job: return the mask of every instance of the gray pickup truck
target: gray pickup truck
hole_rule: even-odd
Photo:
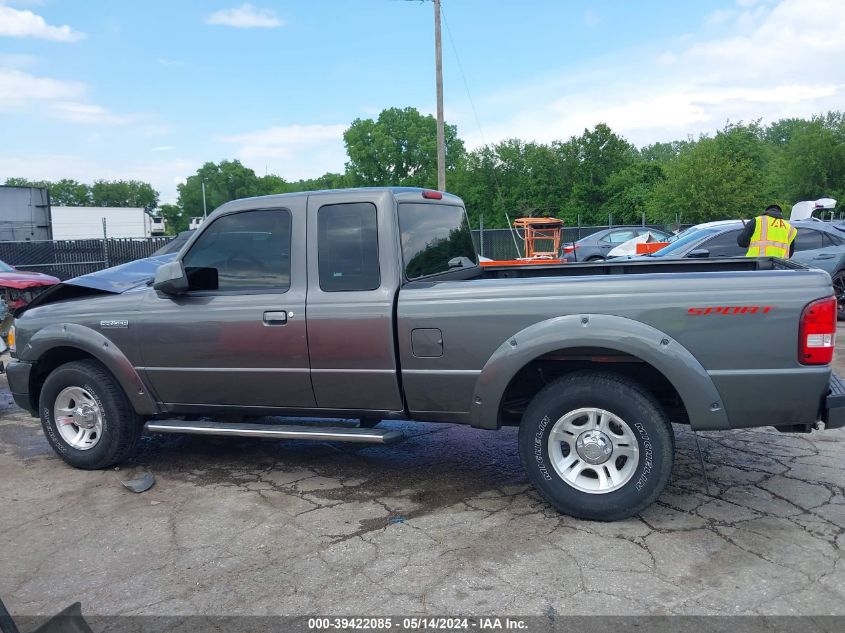
[[[15,359],[7,370],[16,403],[40,417],[47,439],[64,461],[79,468],[103,468],[130,458],[145,431],[388,443],[401,437],[395,429],[374,427],[383,418],[460,423],[491,430],[518,424],[519,453],[530,480],[555,509],[579,517],[612,521],[639,512],[657,498],[669,478],[674,459],[673,421],[701,431],[767,426],[794,432],[845,426],[845,387],[831,371],[837,308],[828,274],[780,259],[660,260],[515,267],[479,266],[462,200],[440,192],[406,188],[378,188],[289,194],[233,201],[216,210],[178,253],[77,278],[50,289],[15,317]],[[266,416],[361,419],[361,424],[282,424]]]

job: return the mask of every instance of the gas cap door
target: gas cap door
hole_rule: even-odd
[[[433,328],[418,328],[411,331],[411,345],[413,356],[420,358],[431,358],[443,356],[443,342],[441,329]]]

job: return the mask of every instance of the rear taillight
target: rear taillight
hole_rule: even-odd
[[[815,301],[806,306],[802,312],[799,330],[799,362],[806,365],[821,365],[830,363],[833,357],[837,320],[837,301],[835,296]]]
[[[563,251],[565,253],[571,253],[575,251],[578,247],[578,245],[573,244],[571,245],[564,246]]]

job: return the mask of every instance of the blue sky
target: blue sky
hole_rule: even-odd
[[[267,171],[292,179],[343,170],[342,131],[355,117],[371,117],[388,106],[414,106],[427,113],[434,110],[432,3],[400,0],[241,0],[127,2],[51,0],[0,0],[0,181],[10,176],[57,179],[138,178],[152,182],[165,202],[175,200],[176,184],[205,161],[237,157],[260,173]],[[700,0],[696,2],[599,0],[443,0],[446,114],[470,147],[514,136],[539,141],[565,138],[603,120],[638,145],[713,131],[729,120],[774,119],[845,108],[845,3],[840,0]]]

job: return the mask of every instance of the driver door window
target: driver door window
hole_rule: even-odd
[[[213,222],[203,233],[185,256],[183,262],[191,291],[245,292],[286,292],[290,286],[291,213],[285,209],[249,211],[223,216]]]

